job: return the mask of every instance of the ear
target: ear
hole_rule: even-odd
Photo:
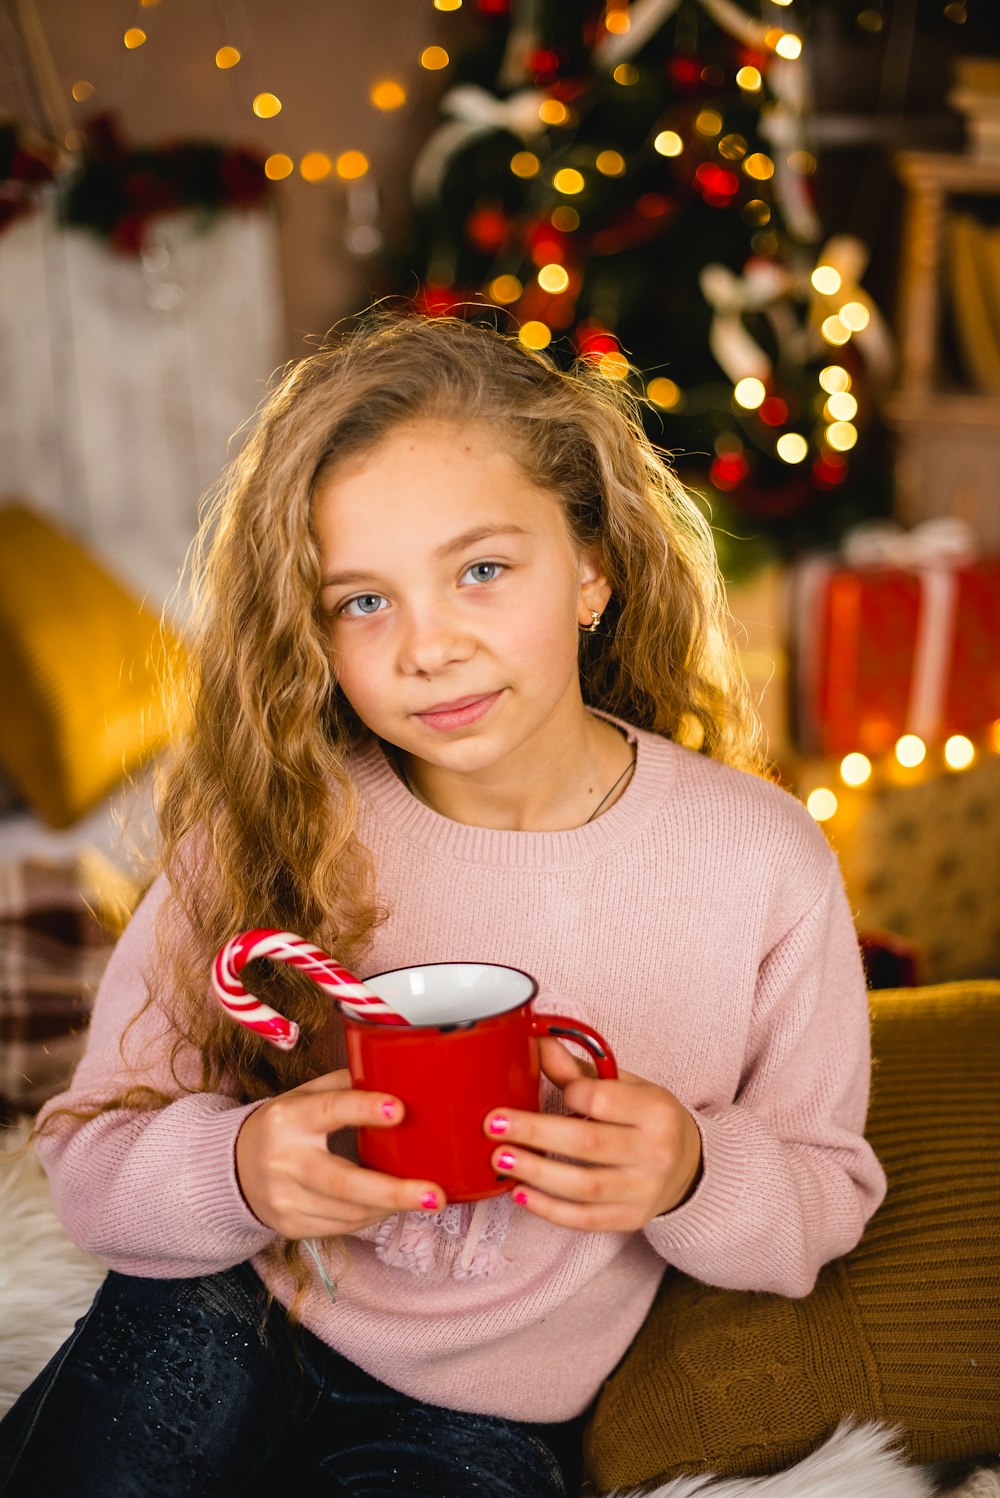
[[[591,623],[593,612],[603,614],[613,591],[605,574],[604,565],[600,557],[595,553],[586,553],[581,556],[579,570],[578,623],[583,628]]]

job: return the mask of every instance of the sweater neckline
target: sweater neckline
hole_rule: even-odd
[[[393,836],[446,855],[468,861],[534,867],[572,866],[607,858],[619,852],[645,826],[667,794],[676,768],[676,747],[670,741],[596,709],[588,709],[620,729],[637,753],[633,775],[619,799],[596,819],[574,828],[545,831],[492,829],[457,822],[423,804],[407,789],[393,768],[380,740],[374,739],[360,749],[354,766],[357,786],[391,828]]]

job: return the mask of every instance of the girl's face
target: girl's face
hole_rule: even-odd
[[[343,692],[360,719],[378,736],[429,766],[461,775],[517,769],[545,750],[550,761],[582,734],[586,723],[578,672],[578,628],[603,609],[611,592],[595,560],[582,555],[571,537],[560,501],[534,485],[487,426],[425,421],[402,429],[355,463],[337,471],[318,491],[314,511],[322,562],[321,604],[329,622],[332,658]]]

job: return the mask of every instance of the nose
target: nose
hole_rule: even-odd
[[[406,621],[400,646],[399,666],[405,675],[435,676],[445,671],[451,666],[467,662],[474,653],[475,643],[463,621],[443,603],[436,602],[417,611],[411,611]]]

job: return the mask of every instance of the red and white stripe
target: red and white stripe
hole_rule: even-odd
[[[251,960],[264,957],[283,962],[298,969],[342,1003],[351,1015],[378,1023],[400,1025],[408,1022],[328,954],[294,933],[272,929],[252,929],[233,938],[218,952],[213,966],[212,988],[220,1003],[238,1022],[282,1049],[292,1049],[299,1038],[299,1026],[248,992],[237,976],[243,966]]]

